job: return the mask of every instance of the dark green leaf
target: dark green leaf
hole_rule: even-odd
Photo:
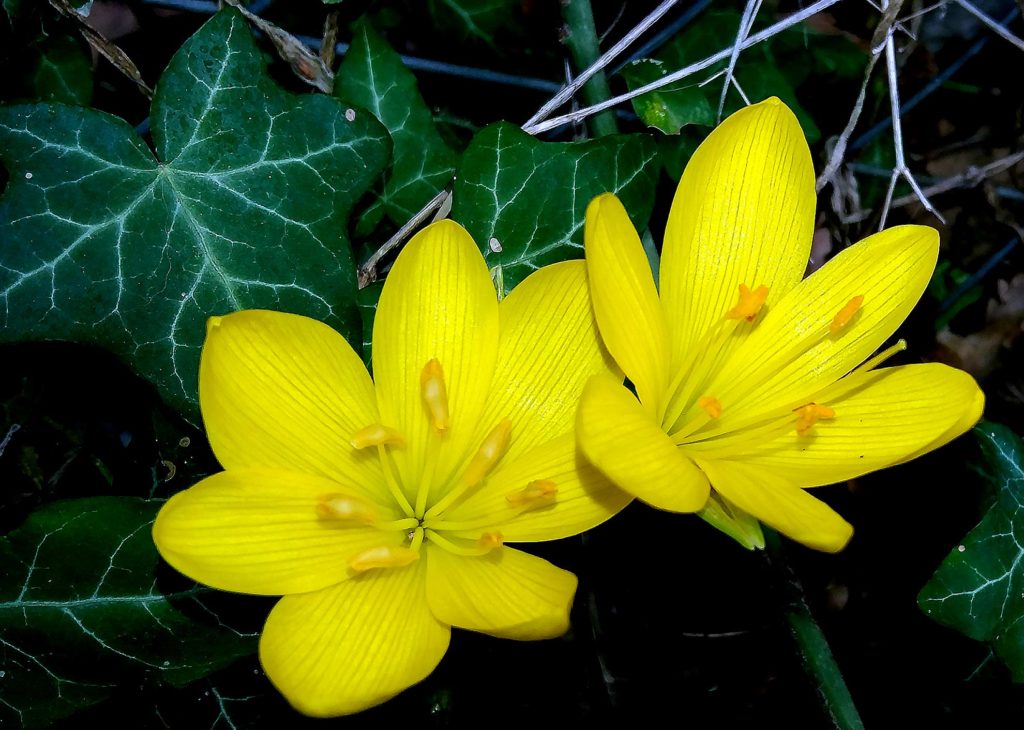
[[[694,82],[665,87],[633,98],[632,102],[635,112],[649,126],[655,127],[666,134],[676,134],[686,125],[714,126],[715,122],[715,112],[708,99],[706,92]],[[630,91],[665,76],[669,71],[664,62],[652,59],[643,59],[627,65],[621,72]]]
[[[149,532],[160,503],[132,498],[102,497],[53,503],[38,511],[0,543],[0,725],[17,721],[26,726],[40,727],[106,697],[130,671],[138,681],[154,680],[182,686],[255,651],[255,634],[229,627],[208,603],[214,592],[190,583],[164,594],[156,573],[160,561]]]
[[[349,209],[381,171],[387,156],[386,133],[369,113],[348,109],[336,99],[320,95],[295,96],[284,92],[271,81],[245,21],[232,9],[216,15],[175,55],[158,86],[151,116],[157,159],[123,120],[95,111],[53,104],[0,108],[0,152],[12,177],[0,206],[0,298],[3,339],[73,339],[108,346],[158,386],[164,398],[195,421],[198,359],[206,317],[244,308],[274,308],[322,319],[357,343],[360,329],[355,302],[355,276],[346,233]]]
[[[93,82],[91,61],[87,53],[77,41],[69,36],[54,36],[39,45],[35,50],[35,65],[31,80],[35,98],[45,101],[87,106],[92,98]]]
[[[919,595],[918,604],[930,617],[975,639],[991,643],[997,655],[1010,667],[1016,681],[1024,681],[1024,442],[1008,428],[995,424],[984,424],[974,429],[980,439],[987,469],[987,477],[999,491],[997,498],[982,520],[947,557]]]
[[[518,0],[429,0],[428,6],[437,26],[442,29],[451,28],[459,35],[465,38],[477,39],[494,46],[496,31],[514,25],[518,18],[516,11],[519,5]]]
[[[399,56],[373,29],[367,21],[363,20],[356,24],[352,44],[340,68],[335,88],[336,95],[368,110],[390,131],[393,142],[392,168],[384,188],[383,201],[387,215],[400,226],[448,184],[454,171],[457,156],[443,141],[434,125],[430,111],[419,92],[415,77],[405,66]]]
[[[506,292],[534,270],[549,263],[582,256],[584,213],[592,198],[606,191],[618,194],[637,228],[643,229],[650,214],[659,170],[656,146],[647,135],[615,135],[591,141],[571,143],[541,143],[509,123],[497,123],[479,132],[464,153],[454,188],[453,218],[467,228],[484,252],[500,293]]]

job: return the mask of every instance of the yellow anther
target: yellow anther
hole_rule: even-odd
[[[697,405],[706,412],[708,416],[714,419],[720,418],[722,414],[722,406],[720,401],[716,397],[706,395],[698,399]]]
[[[510,442],[512,425],[510,420],[506,418],[501,421],[487,436],[470,463],[464,475],[464,481],[467,486],[474,486],[480,483],[489,472],[496,466],[507,450]]]
[[[341,494],[328,494],[320,497],[316,505],[317,515],[323,520],[342,521],[364,524],[374,524],[377,518],[376,511],[372,505],[357,498]]]
[[[445,432],[449,427],[449,415],[447,394],[442,366],[437,359],[433,358],[423,368],[420,379],[422,396],[425,404],[429,411],[433,427],[437,432]]]
[[[553,502],[558,491],[555,483],[549,480],[534,480],[521,490],[517,490],[506,495],[506,499],[513,507],[523,507],[530,509],[545,506]]]
[[[348,562],[350,568],[357,572],[363,572],[373,569],[402,567],[410,564],[419,559],[419,551],[403,546],[378,546],[361,552],[350,558]]]
[[[378,423],[367,426],[354,434],[350,440],[350,444],[357,449],[363,449],[369,447],[383,445],[402,446],[406,443],[404,436],[396,430]]]
[[[739,299],[737,304],[725,314],[726,318],[735,320],[742,319],[752,322],[760,311],[769,293],[769,288],[763,284],[752,291],[744,284],[739,284]]]
[[[860,309],[864,300],[864,295],[857,295],[851,299],[841,308],[832,321],[829,326],[830,332],[834,334],[846,327]]]
[[[494,531],[492,532],[486,532],[482,533],[478,541],[479,546],[488,551],[501,547],[504,543],[504,539],[502,533],[498,531]]]
[[[811,403],[794,410],[798,416],[795,428],[798,434],[803,434],[810,430],[819,420],[829,420],[835,418],[835,411],[830,407],[814,403]]]

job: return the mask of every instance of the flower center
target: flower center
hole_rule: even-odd
[[[504,504],[492,513],[470,521],[449,519],[446,514],[487,485],[487,480],[506,454],[512,441],[512,421],[505,417],[488,433],[447,489],[434,490],[439,455],[452,426],[443,367],[435,357],[425,365],[420,376],[420,393],[430,426],[422,467],[416,477],[416,484],[405,490],[391,450],[404,448],[408,440],[398,430],[383,424],[371,424],[353,434],[349,443],[356,449],[376,448],[388,489],[398,509],[406,517],[383,522],[379,516],[381,509],[365,500],[342,494],[322,495],[316,506],[317,515],[327,526],[342,527],[368,526],[393,535],[398,532],[397,540],[359,552],[349,558],[349,569],[355,573],[382,568],[400,568],[418,560],[424,540],[457,555],[480,556],[502,547],[505,538],[496,527],[526,511],[548,507],[556,502],[557,485],[549,480],[535,480],[505,495]],[[431,504],[427,504],[432,492],[439,495]],[[406,494],[415,494],[411,502]]]
[[[741,283],[737,304],[726,311],[692,349],[676,372],[670,387],[662,420],[663,427],[678,445],[701,443],[702,449],[713,440],[728,436],[731,443],[742,429],[744,438],[755,438],[761,441],[787,431],[806,436],[820,422],[837,419],[837,412],[827,404],[814,402],[790,403],[770,413],[755,413],[745,417],[730,412],[730,406],[741,402],[780,370],[763,368],[757,374],[722,388],[725,392],[705,392],[732,351],[738,337],[745,337],[756,327],[769,292],[768,286],[761,285],[753,288]],[[792,362],[829,337],[839,336],[854,323],[864,303],[864,295],[853,296],[830,320],[820,322],[795,336],[779,361]],[[864,364],[859,370],[871,369],[906,346],[900,343]],[[838,385],[829,388],[828,395],[834,400],[843,388]],[[731,417],[726,422],[720,422],[726,413]]]

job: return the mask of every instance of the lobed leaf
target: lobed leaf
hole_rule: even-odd
[[[1024,441],[1006,427],[995,424],[983,424],[976,429],[989,470],[987,477],[998,490],[996,500],[980,522],[946,558],[919,594],[918,603],[922,610],[933,619],[957,630],[974,639],[991,643],[996,653],[1010,668],[1016,681],[1024,681]]]
[[[271,80],[245,21],[229,8],[208,21],[174,56],[158,85],[151,113],[155,156],[124,120],[93,110],[46,104],[0,108],[0,155],[12,176],[0,205],[0,319],[3,340],[68,339],[98,344],[113,350],[157,386],[164,398],[197,423],[197,370],[206,317],[245,308],[273,308],[322,319],[357,343],[360,329],[355,299],[355,275],[346,229],[350,209],[381,172],[388,155],[387,134],[371,116],[323,95],[298,96],[282,91]]]

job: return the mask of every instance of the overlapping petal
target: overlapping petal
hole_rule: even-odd
[[[443,519],[452,524],[453,535],[474,539],[486,530],[499,531],[509,542],[533,542],[559,539],[580,533],[604,522],[625,507],[634,497],[620,489],[582,456],[574,432],[568,432],[531,450],[517,459],[504,462],[478,491],[446,512]],[[537,479],[553,483],[557,491],[550,503],[524,511],[517,509],[509,497],[522,490]]]
[[[435,618],[426,601],[426,565],[423,559],[405,568],[371,571],[340,584],[314,592],[284,596],[270,613],[260,640],[260,660],[269,678],[293,706],[305,714],[322,717],[353,713],[379,704],[426,677],[435,668],[447,649],[451,630]]]
[[[837,552],[847,545],[854,529],[826,504],[781,476],[750,464],[720,460],[698,460],[698,464],[712,482],[714,489],[741,509],[794,540],[814,549],[830,552]]]
[[[638,235],[621,203],[613,194],[597,196],[588,206],[586,215],[585,246],[594,312],[605,344],[625,373],[635,386],[642,405],[653,415],[659,412],[670,377],[669,366],[670,348],[667,325],[650,266]]]
[[[813,164],[805,138],[793,113],[774,97],[731,115],[714,130],[692,156],[681,178],[667,222],[660,273],[660,287],[672,342],[673,362],[680,363],[708,328],[736,303],[739,284],[770,287],[767,303],[769,308],[799,282],[807,265],[813,231],[815,199]]]
[[[452,554],[442,549],[430,549],[427,564],[427,599],[434,615],[443,623],[500,637],[521,640],[551,639],[563,634],[569,629],[569,614],[577,584],[576,576],[542,559],[504,546],[480,557],[468,558]]]
[[[404,536],[398,531],[385,533],[365,525],[318,519],[317,504],[321,496],[346,492],[340,484],[315,476],[279,471],[238,469],[221,472],[174,496],[159,511],[152,534],[163,558],[179,571],[197,581],[219,589],[254,594],[277,595],[315,590],[348,578],[347,561],[354,553],[383,544],[398,544]],[[385,506],[374,506],[381,519],[395,519]]]
[[[211,319],[200,362],[199,400],[208,437],[219,462],[227,469],[278,469],[310,474],[364,486],[376,498],[384,494],[373,487],[382,483],[379,462],[351,448],[349,438],[356,430],[378,419],[374,387],[363,363],[342,336],[328,326],[310,318],[273,311],[247,310]]]
[[[495,367],[498,346],[499,318],[496,294],[482,255],[469,235],[460,225],[445,219],[425,228],[407,244],[388,276],[380,298],[374,323],[372,360],[381,420],[404,434],[408,445],[395,453],[407,496],[412,503],[425,465],[430,441],[439,438],[432,430],[421,394],[421,375],[429,360],[438,359],[444,372],[450,417],[450,429],[443,435],[444,447],[439,449],[434,482],[439,485],[470,449],[475,449],[486,432],[481,433],[479,421]]]
[[[904,321],[922,295],[934,268],[938,253],[938,236],[934,229],[918,226],[902,226],[884,230],[845,250],[797,286],[774,307],[737,350],[708,387],[724,404],[719,428],[726,431],[739,419],[750,419],[792,403],[793,408],[867,359]],[[835,334],[828,330],[836,314],[854,297],[863,296],[863,304],[850,322]]]
[[[741,431],[730,436],[689,445],[690,450],[698,457],[724,456],[778,474],[803,487],[833,484],[897,463],[962,433],[976,421],[981,412],[975,396],[981,393],[973,379],[967,373],[939,364],[918,364],[884,369],[851,375],[815,396],[816,401],[826,404],[835,411],[835,417],[817,424],[805,434],[798,434],[794,429],[760,440]]]
[[[586,269],[584,261],[569,261],[544,267],[529,276],[501,301],[499,308],[500,330],[497,363],[487,401],[480,420],[480,436],[504,418],[512,422],[512,439],[503,459],[504,464],[516,462],[526,451],[573,430],[578,397],[591,374],[615,372],[615,366],[601,342],[591,308]]]
[[[626,388],[608,376],[594,376],[585,388],[577,417],[577,437],[583,453],[601,471],[622,488],[652,506],[675,512],[691,512],[703,508],[709,493],[708,479],[679,449]]]

